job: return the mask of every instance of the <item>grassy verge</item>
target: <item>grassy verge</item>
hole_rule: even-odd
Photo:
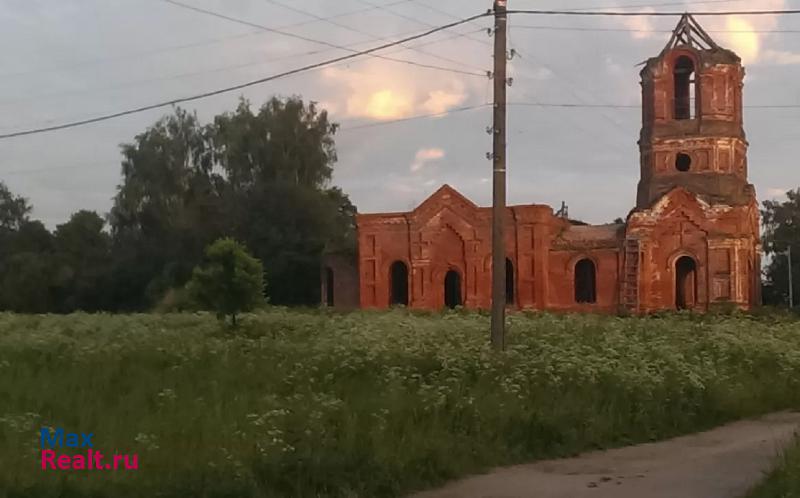
[[[235,334],[207,315],[69,316],[0,316],[0,497],[363,497],[393,497],[488,467],[661,438],[702,429],[737,418],[800,405],[800,326],[790,318],[694,317],[690,315],[627,319],[593,316],[512,315],[508,351],[497,355],[487,347],[488,318],[474,313],[410,314],[406,312],[333,314],[276,309],[249,316]],[[139,454],[137,471],[43,471],[40,467],[39,429],[58,426],[72,432],[93,432],[95,450]]]
[[[749,494],[747,498],[800,498],[800,439],[795,446],[789,449],[784,455],[780,461],[778,468],[771,473],[766,479]]]

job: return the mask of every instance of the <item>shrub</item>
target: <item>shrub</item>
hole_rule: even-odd
[[[194,269],[192,279],[189,284],[190,293],[200,306],[216,311],[218,318],[223,319],[227,316],[231,317],[232,326],[236,326],[237,313],[254,310],[253,309],[264,302],[263,292],[264,288],[263,267],[260,261],[248,254],[245,248],[230,237],[218,240],[206,249],[206,262]]]

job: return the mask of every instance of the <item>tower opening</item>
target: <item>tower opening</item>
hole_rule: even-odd
[[[335,302],[334,297],[334,273],[331,267],[325,267],[325,302],[327,307],[333,307]]]
[[[574,287],[575,301],[578,303],[596,303],[596,270],[594,262],[586,257],[576,263],[574,273]]]
[[[686,56],[681,56],[676,59],[674,70],[674,118],[678,120],[691,119],[695,119],[696,95],[695,72],[694,63],[690,57]]]
[[[675,166],[678,171],[682,172],[686,172],[690,170],[691,162],[692,162],[691,158],[688,154],[682,153],[678,153],[676,156]]]
[[[451,309],[462,305],[461,278],[460,274],[454,270],[449,270],[445,276],[444,285],[445,305]]]
[[[515,296],[514,267],[512,261],[508,258],[506,258],[506,300],[506,304],[514,304],[515,300]]]
[[[696,302],[697,280],[697,265],[693,258],[686,256],[681,256],[675,263],[675,306],[678,310],[694,308]]]
[[[401,261],[395,261],[390,268],[390,305],[408,305],[408,269],[405,263]]]

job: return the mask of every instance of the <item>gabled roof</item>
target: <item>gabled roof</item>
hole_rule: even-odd
[[[452,200],[459,201],[470,210],[475,210],[479,208],[469,199],[448,184],[444,184],[413,210],[414,215],[418,215],[432,209],[436,210],[435,206],[444,203],[449,205],[453,204]]]
[[[693,17],[688,13],[684,13],[681,17],[676,27],[673,31],[670,39],[664,49],[664,52],[671,50],[679,46],[687,46],[702,50],[715,50],[720,48]]]

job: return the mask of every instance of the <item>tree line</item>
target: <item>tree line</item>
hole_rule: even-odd
[[[81,210],[51,231],[31,217],[32,205],[0,183],[0,309],[28,313],[87,311],[144,311],[159,306],[181,306],[182,292],[195,267],[202,262],[205,248],[218,238],[229,237],[243,243],[264,265],[267,300],[280,305],[313,305],[319,302],[319,273],[323,251],[355,251],[355,207],[340,189],[330,184],[336,157],[334,137],[338,126],[330,121],[326,112],[295,97],[285,99],[273,98],[256,110],[243,99],[235,110],[215,116],[211,123],[202,124],[195,115],[179,108],[122,146],[121,178],[110,212],[105,216]]]
[[[121,179],[109,214],[80,210],[52,231],[31,217],[32,205],[0,183],[0,310],[32,313],[86,311],[143,311],[155,308],[180,309],[186,297],[185,289],[195,267],[203,261],[205,249],[217,239],[228,237],[240,242],[264,265],[265,296],[273,305],[315,305],[319,303],[321,257],[326,250],[355,253],[355,207],[341,190],[330,183],[337,158],[334,138],[338,125],[329,121],[327,112],[297,97],[272,99],[256,109],[243,99],[234,111],[218,114],[210,123],[202,124],[196,115],[178,108],[122,146]],[[763,270],[765,303],[779,305],[787,303],[790,271],[785,253],[790,246],[796,259],[791,271],[795,285],[795,304],[800,303],[800,189],[787,192],[786,201],[764,201],[762,210],[763,246],[767,256]]]

